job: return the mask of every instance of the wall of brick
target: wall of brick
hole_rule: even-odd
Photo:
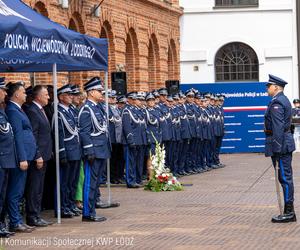
[[[94,6],[98,4],[101,0],[69,0],[69,8],[64,9],[58,4],[59,0],[22,0],[27,4],[52,20],[69,28],[88,35],[98,37],[109,39],[109,74],[114,71],[124,69],[127,74],[127,82],[128,90],[151,90],[164,85],[165,80],[174,80],[179,79],[180,75],[179,64],[179,18],[182,13],[178,0],[104,0],[100,8],[100,17],[96,17],[91,13]],[[104,76],[104,74],[99,72],[79,72],[71,73],[65,72],[59,74],[58,78],[59,84],[65,84],[69,82],[78,84],[82,84],[91,77],[97,75]],[[51,84],[52,78],[52,73],[36,73],[31,75],[31,79],[35,79],[35,84]],[[13,81],[18,80],[22,80],[30,84],[30,74],[6,74],[9,80]],[[109,84],[111,79],[109,76]]]

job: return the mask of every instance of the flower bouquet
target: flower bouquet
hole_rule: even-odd
[[[151,163],[149,177],[150,179],[143,189],[148,190],[150,190],[154,192],[167,191],[179,191],[183,190],[183,186],[180,183],[175,176],[173,176],[169,169],[165,167],[165,150],[164,146],[161,146],[157,141],[156,144],[155,149],[155,153],[154,155],[150,155]]]

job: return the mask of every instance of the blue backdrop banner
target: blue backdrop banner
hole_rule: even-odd
[[[58,71],[69,71],[100,70],[107,71],[108,44],[107,39],[103,39],[92,37],[72,31],[42,16],[19,0],[0,0],[0,72],[35,72],[44,71],[42,72],[52,71],[52,65],[56,62]]]
[[[266,91],[265,83],[261,82],[252,82],[246,83],[221,83],[199,84],[181,84],[180,88],[184,91],[190,88],[194,88],[202,92],[207,92],[224,94],[226,96],[224,105],[225,117],[225,130],[226,130],[222,145],[221,152],[226,153],[258,152],[264,152],[265,135],[264,134],[264,114],[270,99]]]

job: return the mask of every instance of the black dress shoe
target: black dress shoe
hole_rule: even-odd
[[[13,232],[20,233],[30,233],[34,230],[29,228],[28,228],[26,224],[17,224],[17,225],[10,227],[9,230]]]
[[[293,214],[285,214],[272,217],[272,223],[284,223],[295,222],[297,221],[295,213],[291,213]]]
[[[8,236],[12,236],[15,235],[15,232],[11,232],[6,229],[7,228],[3,228],[0,230],[2,233],[6,233]]]
[[[139,188],[141,186],[137,184],[130,184],[132,185],[127,185],[128,188]]]
[[[97,202],[95,206],[95,208],[105,209],[109,208],[118,207],[120,206],[120,203],[118,202],[114,202],[108,203],[101,201],[99,202]]]
[[[38,218],[31,218],[33,219],[28,219],[27,222],[27,226],[42,227],[46,227],[49,225],[40,219]]]
[[[74,217],[74,213],[73,213],[69,211],[67,212],[62,212],[61,214],[61,218],[73,218]],[[57,214],[55,214],[55,218],[57,218]]]
[[[71,210],[74,214],[76,212],[81,214],[82,212],[82,210],[81,210],[77,207],[76,206]]]
[[[8,238],[14,234],[15,233],[12,234],[11,232],[7,231],[5,230],[7,229],[1,229],[0,232],[0,238]]]
[[[47,221],[41,218],[38,218],[39,220],[48,225],[53,225],[54,223],[50,221]]]
[[[101,216],[82,216],[82,221],[91,222],[99,222],[106,221],[106,218]]]
[[[74,209],[74,211],[72,208],[71,212],[75,215],[73,216],[80,216],[81,215],[81,211],[78,211]]]

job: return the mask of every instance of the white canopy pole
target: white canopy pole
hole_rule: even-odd
[[[59,156],[59,143],[58,124],[58,106],[57,87],[57,66],[55,62],[53,65],[53,77],[54,105],[54,116],[55,136],[55,151],[56,171],[56,183],[57,203],[57,223],[61,225],[61,205],[60,186],[60,175]]]
[[[106,70],[105,75],[105,81],[104,79],[105,85],[105,102],[106,110],[107,126],[109,126],[109,114],[108,97],[108,73]],[[107,161],[107,179],[108,197],[108,205],[111,205],[111,191],[110,174],[110,158],[108,158]],[[110,141],[110,145],[111,147],[111,143]]]

